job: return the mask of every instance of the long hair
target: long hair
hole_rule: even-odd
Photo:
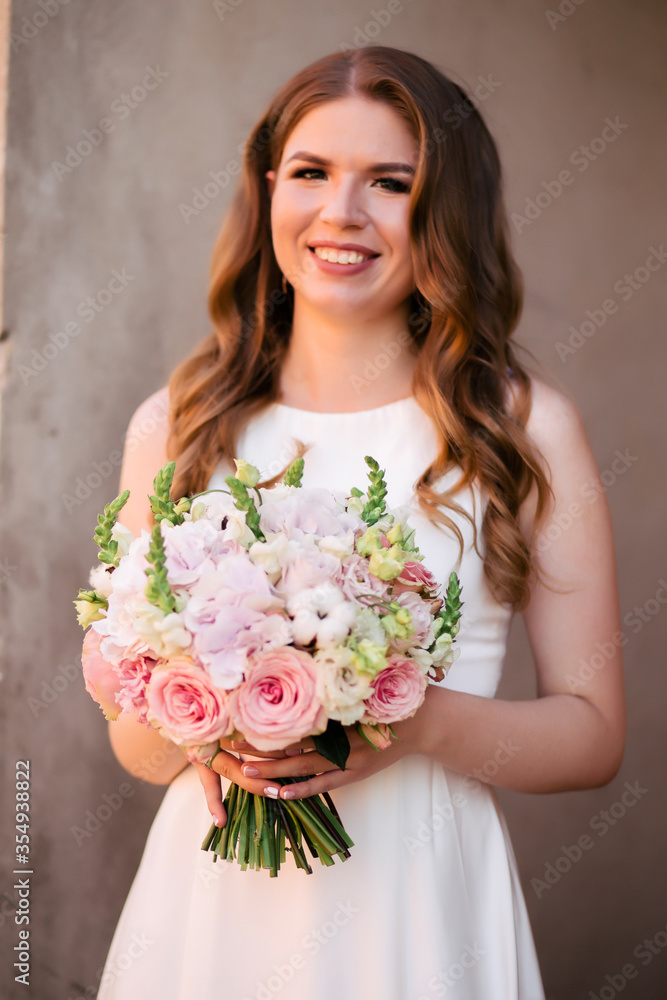
[[[525,430],[531,403],[530,380],[510,339],[522,311],[522,278],[510,252],[500,164],[496,145],[477,109],[462,88],[421,57],[395,48],[373,46],[329,55],[302,69],[280,89],[246,141],[239,181],[214,249],[208,304],[214,330],[174,372],[169,383],[171,419],[167,453],[178,463],[173,492],[176,497],[205,489],[213,469],[223,457],[234,459],[240,432],[248,419],[279,398],[279,375],[291,332],[292,296],[282,291],[282,276],[273,251],[270,221],[270,197],[265,172],[278,169],[289,133],[310,110],[333,100],[357,95],[388,104],[409,125],[420,149],[410,201],[410,227],[415,284],[409,305],[409,333],[417,360],[413,380],[413,396],[433,420],[439,435],[439,453],[414,486],[419,504],[431,521],[454,533],[463,552],[463,534],[449,513],[466,516],[473,526],[474,546],[481,556],[474,520],[453,497],[475,479],[489,497],[482,522],[484,573],[496,599],[519,611],[527,605],[535,567],[531,549],[519,530],[516,513],[534,485],[536,492],[535,533],[551,487]],[[462,470],[455,483],[442,493],[432,486],[453,464]],[[510,369],[516,403],[509,410]]]

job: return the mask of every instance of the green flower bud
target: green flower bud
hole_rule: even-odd
[[[356,548],[359,554],[363,556],[370,556],[377,550],[383,550],[382,543],[380,537],[380,530],[374,525],[368,528],[360,538],[356,541]]]
[[[369,571],[375,576],[382,580],[386,581],[394,579],[400,575],[407,558],[407,553],[404,552],[399,545],[394,544],[391,547],[373,551],[370,558],[369,565]]]
[[[358,642],[348,646],[350,649],[350,658],[354,667],[359,673],[374,676],[387,666],[386,655],[387,647],[379,645],[365,638]]]
[[[236,478],[247,486],[252,487],[256,486],[260,478],[260,473],[258,469],[246,461],[234,459],[236,467]]]

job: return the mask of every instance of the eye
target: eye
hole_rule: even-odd
[[[395,178],[387,177],[378,178],[375,183],[389,185],[384,189],[396,193],[405,193],[409,192],[410,188],[406,183]]]
[[[303,168],[298,170],[293,174],[293,178],[297,178],[314,179],[310,175],[316,174],[321,176],[325,176],[324,171],[318,168]]]

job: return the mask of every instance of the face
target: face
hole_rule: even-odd
[[[404,306],[415,286],[409,232],[409,200],[419,148],[407,125],[392,108],[383,103],[353,96],[329,102],[310,111],[290,133],[277,171],[268,171],[274,252],[280,269],[294,287],[295,307],[300,296],[314,309],[330,316],[370,319]]]

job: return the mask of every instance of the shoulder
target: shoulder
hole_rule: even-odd
[[[597,465],[580,411],[572,399],[531,374],[531,406],[526,425],[526,433],[554,493],[552,500],[557,508],[581,499],[581,491],[587,480],[598,475]],[[528,530],[535,512],[535,496],[533,490],[525,502],[520,517],[524,530]]]
[[[549,466],[559,458],[564,452],[573,447],[586,448],[588,444],[582,416],[573,400],[534,376],[530,375],[531,400],[529,414],[525,429],[531,443],[538,453],[538,457],[544,458]],[[510,412],[515,399],[510,399]]]
[[[120,516],[122,523],[137,535],[142,528],[151,529],[152,517],[147,497],[153,492],[153,478],[167,461],[167,443],[170,425],[169,394],[168,387],[163,387],[141,403],[130,418],[125,440],[119,490],[130,489],[130,497]]]

